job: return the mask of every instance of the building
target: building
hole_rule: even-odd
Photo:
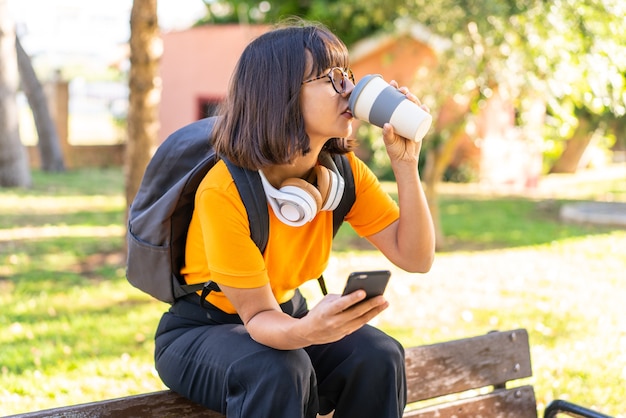
[[[167,32],[162,35],[164,51],[161,62],[160,69],[163,86],[159,114],[160,126],[159,139],[160,143],[170,134],[179,128],[194,121],[213,114],[216,106],[225,96],[230,78],[239,57],[249,42],[268,30],[268,26],[258,25],[207,25],[180,31]]]

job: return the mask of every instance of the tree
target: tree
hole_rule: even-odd
[[[538,57],[544,55],[551,58],[542,65],[548,68],[548,81],[544,84],[548,99],[551,124],[547,125],[546,135],[551,146],[562,152],[551,168],[551,172],[575,172],[587,146],[594,135],[619,137],[620,132],[611,132],[614,120],[623,118],[626,114],[626,5],[620,0],[587,0],[583,1],[560,1],[555,4],[547,3],[540,13],[528,14],[528,20],[532,19],[535,32],[543,25],[549,25],[553,29],[538,43],[535,36],[526,38],[537,52],[534,63],[539,64]]]
[[[567,0],[548,2],[530,0],[514,2],[499,1],[477,2],[461,5],[459,1],[450,0],[444,7],[447,12],[445,21],[439,21],[427,3],[421,0],[417,19],[451,41],[451,45],[440,58],[438,68],[428,74],[429,86],[435,95],[428,101],[436,115],[447,103],[436,98],[463,97],[468,109],[463,118],[466,124],[496,89],[507,94],[516,106],[519,127],[524,132],[527,126],[526,122],[538,95],[545,102],[548,111],[543,140],[545,148],[558,148],[558,144],[565,144],[565,150],[553,166],[552,171],[574,171],[594,132],[603,126],[620,126],[606,121],[623,119],[626,110],[624,100],[626,96],[626,38],[623,26],[626,21],[626,7],[619,0]],[[449,162],[450,147],[454,147],[458,128],[463,128],[463,120],[455,127],[453,123],[439,128],[434,134],[431,143],[435,160],[429,165],[435,168],[431,181],[434,185]],[[617,137],[619,128],[614,128]]]
[[[45,171],[64,171],[64,166],[63,155],[56,127],[49,110],[48,103],[43,87],[39,81],[32,65],[30,58],[22,46],[18,36],[16,39],[16,47],[18,68],[21,81],[21,85],[31,108],[38,136],[38,146],[40,154],[42,169]]]
[[[32,181],[30,173],[28,156],[19,136],[18,116],[16,95],[19,81],[17,63],[16,48],[15,44],[16,40],[14,25],[9,17],[7,0],[0,0],[0,187],[30,187]]]
[[[298,1],[300,0],[282,1],[234,0],[204,0],[207,7],[207,16],[197,24],[222,23],[275,22],[286,16],[300,16],[307,19],[322,22],[328,26],[348,45],[382,29],[391,30],[395,19],[406,9],[407,0],[369,0],[365,2],[361,0],[348,0],[344,1],[326,0]]]
[[[129,106],[127,124],[128,135],[125,164],[126,172],[126,199],[129,206],[137,192],[146,167],[152,155],[152,151],[156,144],[158,129],[158,106],[160,98],[160,81],[158,73],[158,66],[162,50],[157,14],[157,0],[133,0],[130,22],[131,31],[130,44]]]

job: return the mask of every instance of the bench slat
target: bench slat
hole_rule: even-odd
[[[419,347],[413,347],[406,350],[408,398],[409,403],[493,385],[500,385],[513,380],[532,376],[528,335],[525,329],[516,330],[490,333],[485,335]]]
[[[488,394],[462,400],[452,402],[439,406],[434,406],[414,411],[406,411],[402,418],[442,418],[475,417],[522,418],[537,418],[536,400],[532,386],[523,386],[518,388],[497,390]]]
[[[148,417],[171,418],[226,418],[222,414],[209,410],[171,391],[166,390],[157,392],[97,402],[88,403],[22,414],[15,416],[21,418],[91,418],[95,417],[102,418],[131,418]]]

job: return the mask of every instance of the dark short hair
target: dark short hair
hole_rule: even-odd
[[[301,83],[306,78],[320,75],[329,68],[336,66],[348,68],[348,53],[346,45],[322,24],[291,19],[283,22],[254,40],[246,47],[237,64],[230,82],[228,94],[219,111],[220,117],[214,130],[213,144],[217,153],[239,166],[253,170],[257,170],[269,165],[290,163],[296,157],[310,152],[310,140],[306,132],[300,104]],[[324,147],[329,152],[344,153],[349,150],[348,141],[341,138],[332,138]],[[312,56],[312,67],[309,74],[305,74],[307,61],[306,54],[307,49]]]

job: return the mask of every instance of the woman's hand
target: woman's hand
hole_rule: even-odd
[[[389,306],[382,296],[363,301],[366,295],[364,291],[360,290],[345,296],[333,295],[328,295],[303,318],[294,318],[282,312],[268,285],[257,288],[246,289],[230,287],[220,284],[221,289],[231,302],[239,314],[251,337],[259,343],[278,349],[287,350],[302,348],[312,345],[328,343],[336,341],[360,328]]]
[[[417,162],[421,146],[422,141],[415,141],[395,134],[393,127],[387,122],[383,127],[383,139],[389,156],[392,163],[398,161],[404,161],[412,163]],[[399,87],[397,81],[393,80],[389,84],[396,88],[405,95],[407,99],[415,103],[428,112],[430,112],[429,108],[425,105],[421,104],[420,100],[405,86]]]
[[[302,318],[298,328],[302,332],[301,337],[311,344],[323,344],[337,341],[359,329],[379,314],[389,306],[383,296],[379,296],[363,301],[366,295],[364,290],[359,290],[344,296],[330,294],[326,296]]]

